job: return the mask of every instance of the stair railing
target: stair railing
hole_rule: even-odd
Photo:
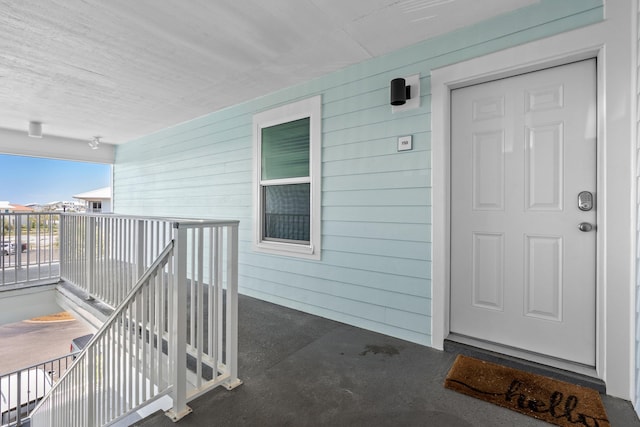
[[[173,238],[133,287],[69,369],[32,412],[31,426],[100,426],[113,423],[166,395],[171,397],[174,406],[166,414],[176,421],[191,411],[186,403],[220,384],[231,390],[242,383],[237,376],[237,281],[238,221],[190,221],[172,222]]]

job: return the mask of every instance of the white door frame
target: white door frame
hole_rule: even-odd
[[[432,346],[441,350],[449,332],[450,192],[449,178],[450,168],[449,144],[450,114],[450,93],[452,89],[589,58],[597,58],[598,134],[598,178],[597,195],[598,205],[596,333],[596,375],[605,381],[608,394],[630,400],[635,399],[635,278],[636,194],[635,103],[636,83],[634,74],[636,65],[635,30],[636,2],[616,2],[607,5],[605,20],[600,23],[434,70],[431,74],[432,106],[432,171],[433,201]]]

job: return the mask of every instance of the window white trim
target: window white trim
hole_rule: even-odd
[[[281,106],[255,114],[253,119],[253,245],[255,251],[279,255],[316,259],[320,259],[321,255],[321,172],[322,104],[321,95]],[[303,244],[262,240],[263,221],[260,185],[261,173],[261,129],[300,119],[310,117],[310,165],[308,178],[292,178],[290,183],[310,182],[310,240],[308,244]]]

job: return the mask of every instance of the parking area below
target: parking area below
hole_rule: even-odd
[[[78,337],[95,331],[84,323],[74,319],[66,319],[60,320],[53,317],[53,321],[24,321],[2,325],[0,327],[0,375],[53,358],[65,355],[69,352],[71,340]]]

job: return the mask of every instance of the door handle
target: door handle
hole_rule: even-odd
[[[593,226],[592,224],[585,222],[583,222],[578,225],[579,230],[583,232],[587,232],[592,231],[594,227]]]

